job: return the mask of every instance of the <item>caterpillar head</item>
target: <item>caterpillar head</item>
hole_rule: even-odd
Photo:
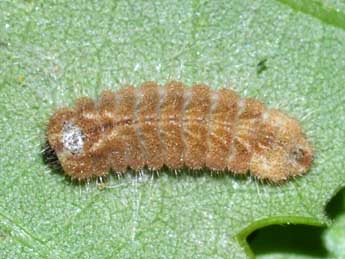
[[[311,166],[313,158],[313,152],[311,146],[308,142],[299,124],[296,120],[277,110],[273,109],[265,112],[263,116],[263,122],[259,128],[257,134],[257,142],[254,154],[250,164],[250,169],[258,178],[269,179],[274,182],[277,182],[285,180],[290,177],[301,175],[306,172]]]
[[[101,128],[95,117],[85,115],[85,113],[71,109],[64,108],[57,111],[50,120],[48,126],[47,137],[49,145],[55,152],[64,171],[74,179],[82,180],[90,178],[94,176],[101,176],[106,174],[107,172],[106,164],[102,158],[102,154],[93,153],[93,145],[101,138]]]

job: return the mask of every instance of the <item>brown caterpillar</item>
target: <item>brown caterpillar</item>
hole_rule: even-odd
[[[236,93],[229,89],[214,90],[205,85],[195,85],[187,89],[181,82],[172,81],[161,87],[154,82],[146,82],[139,88],[128,86],[114,92],[104,90],[98,102],[85,98],[77,99],[75,109],[63,108],[57,110],[50,120],[47,133],[48,142],[57,155],[64,171],[74,179],[82,180],[107,175],[110,170],[123,173],[129,168],[136,170],[146,167],[153,170],[159,170],[165,165],[172,169],[179,169],[185,166],[194,169],[208,168],[219,171],[231,171],[236,174],[244,174],[250,171],[256,178],[277,182],[305,173],[310,167],[313,159],[313,151],[301,130],[299,123],[294,119],[276,109],[268,109],[260,102],[254,99],[240,99]]]

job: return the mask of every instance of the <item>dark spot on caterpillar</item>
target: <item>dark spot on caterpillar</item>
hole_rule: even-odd
[[[97,102],[87,98],[78,99],[75,108],[62,108],[56,111],[50,120],[47,132],[48,142],[56,154],[65,173],[75,179],[81,180],[106,176],[111,170],[121,174],[125,173],[129,168],[135,171],[145,168],[154,171],[161,170],[164,166],[174,171],[186,168],[193,170],[201,170],[205,168],[219,172],[232,172],[238,175],[250,173],[260,179],[264,179],[274,182],[280,182],[292,177],[304,174],[310,168],[313,158],[313,151],[303,133],[298,121],[278,110],[266,108],[262,103],[252,98],[242,99],[233,91],[229,89],[214,90],[205,85],[195,85],[189,88],[178,82],[173,81],[161,87],[154,82],[147,82],[137,89],[131,86],[125,87],[116,92],[104,91]]]
[[[311,154],[309,154],[309,152],[304,150],[303,148],[297,147],[291,151],[291,156],[292,160],[296,161],[296,163],[298,163],[302,165],[306,165],[310,164],[312,159],[313,159]]]
[[[291,153],[292,157],[295,161],[299,162],[303,161],[304,155],[305,157],[304,153],[306,153],[302,150],[304,149],[298,148],[294,149]]]

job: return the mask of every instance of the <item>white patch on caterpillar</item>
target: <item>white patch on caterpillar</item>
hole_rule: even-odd
[[[85,137],[83,133],[80,128],[76,126],[72,123],[68,122],[64,124],[62,132],[62,142],[65,150],[66,150],[73,154],[79,154],[83,152],[83,149]]]

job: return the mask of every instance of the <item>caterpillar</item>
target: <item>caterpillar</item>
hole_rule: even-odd
[[[123,173],[129,169],[138,170],[146,168],[159,171],[164,165],[173,170],[185,167],[195,170],[205,168],[218,171],[229,171],[235,174],[244,174],[248,172],[257,178],[275,182],[281,182],[293,177],[301,175],[308,171],[313,161],[313,150],[297,120],[276,109],[269,109],[261,102],[252,98],[241,98],[231,89],[213,89],[201,83],[188,88],[182,82],[172,81],[160,86],[154,82],[143,83],[140,87],[126,86],[115,92],[107,90],[103,91],[98,101],[83,97],[77,100],[74,108],[60,108],[52,116],[48,124],[47,135],[48,143],[55,152],[65,173],[73,179],[86,180],[95,177],[105,176],[111,171]]]

